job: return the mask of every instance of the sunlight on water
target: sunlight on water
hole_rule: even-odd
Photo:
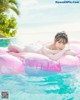
[[[0,75],[0,92],[4,91],[8,91],[9,95],[9,99],[7,100],[36,100],[34,99],[39,100],[79,100],[80,96],[80,74],[75,72],[73,73],[53,73],[53,75],[49,76],[41,77],[29,76],[26,74],[20,74],[12,76],[10,75],[11,76]],[[0,99],[1,100],[1,97]]]

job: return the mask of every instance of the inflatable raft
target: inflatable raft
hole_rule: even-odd
[[[24,57],[24,60],[23,61],[19,59],[20,58],[14,56],[7,52],[8,51],[1,48],[0,49],[0,74],[3,75],[1,74],[6,75],[13,75],[23,73],[27,73],[29,75],[37,75],[35,76],[44,75],[49,75],[54,73],[55,72],[66,72],[75,71],[79,66],[80,68],[80,42],[78,41],[73,41],[71,42],[70,43],[70,48],[76,52],[77,56],[73,57],[75,56],[66,55],[62,56],[59,60],[55,61],[53,61],[47,57],[43,55],[34,53],[24,53],[20,56]]]

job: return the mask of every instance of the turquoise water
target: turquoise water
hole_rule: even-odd
[[[13,37],[9,38],[0,38],[0,47],[7,47],[9,44],[11,42],[15,43],[14,39],[15,41],[15,38]]]
[[[7,100],[80,100],[80,73],[78,70],[78,72],[62,73],[53,73],[53,75],[49,76],[44,76],[40,77],[34,76],[29,76],[26,74],[20,74],[11,76],[10,74],[10,76],[0,75],[0,93],[1,95],[1,92],[6,91],[9,93],[9,98],[5,100]],[[4,99],[1,98],[1,96],[0,94],[0,100],[4,100]]]

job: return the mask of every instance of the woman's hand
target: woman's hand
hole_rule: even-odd
[[[73,56],[74,56],[78,55],[74,52],[76,51],[71,50],[69,52],[68,50],[65,54]]]
[[[70,51],[70,49],[67,45],[63,50],[65,51],[65,53],[69,51]]]

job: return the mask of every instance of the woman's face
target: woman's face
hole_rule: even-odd
[[[60,40],[55,42],[55,48],[58,50],[63,50],[64,49],[66,44],[64,42],[61,38]]]

